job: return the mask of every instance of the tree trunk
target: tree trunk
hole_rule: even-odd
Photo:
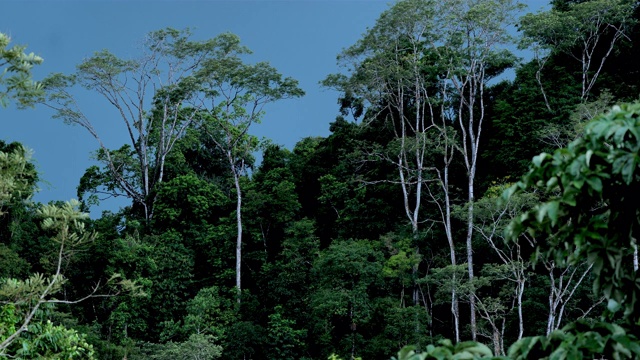
[[[525,280],[523,279],[518,283],[517,294],[518,318],[519,322],[519,334],[517,340],[518,340],[522,339],[524,330],[523,318],[522,307],[522,300],[525,284]]]
[[[501,344],[501,335],[499,330],[497,326],[493,325],[492,328],[493,329],[492,340],[494,347],[494,355],[499,357],[502,353]]]
[[[228,154],[231,165],[231,169],[234,177],[234,181],[236,189],[237,194],[236,211],[237,229],[236,250],[236,276],[237,300],[239,304],[241,300],[241,275],[242,243],[242,218],[241,214],[242,206],[242,196],[241,189],[239,181],[239,171],[236,167],[232,157],[230,153]],[[244,160],[241,164],[244,165]]]
[[[638,247],[637,242],[635,238],[633,238],[633,265],[634,271],[638,271],[639,267],[638,254]]]
[[[444,170],[444,178],[443,184],[445,196],[445,231],[450,251],[450,255],[451,265],[455,267],[457,264],[455,250],[452,233],[451,220],[451,213],[450,198],[448,188],[448,166],[446,166]],[[454,330],[456,343],[460,342],[459,319],[459,308],[457,292],[454,284],[451,293],[451,309],[454,322]],[[455,285],[456,282],[455,271],[452,280]]]
[[[473,262],[473,253],[472,242],[474,219],[473,220],[474,212],[474,193],[473,174],[469,173],[469,178],[468,217],[467,236],[466,241],[467,253],[468,275],[471,286],[474,279]],[[476,342],[477,338],[476,311],[475,292],[472,288],[469,298],[470,304],[470,323],[472,340]]]

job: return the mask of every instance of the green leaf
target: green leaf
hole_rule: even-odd
[[[614,313],[620,310],[621,306],[618,302],[613,299],[609,299],[607,305],[607,309],[613,313]]]
[[[533,156],[532,162],[535,167],[540,168],[543,161],[548,158],[550,157],[550,155],[546,153],[542,153],[538,155],[534,157]]]
[[[591,158],[594,153],[595,152],[591,149],[588,149],[585,155],[585,158],[586,164],[589,168],[590,165],[590,162]]]
[[[603,185],[602,180],[600,177],[595,176],[591,176],[586,179],[586,181],[592,189],[598,193],[601,193],[603,189]]]

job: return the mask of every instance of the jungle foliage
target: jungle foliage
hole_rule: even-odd
[[[341,91],[329,136],[303,138],[291,150],[258,138],[250,132],[271,104],[304,95],[297,82],[264,62],[245,62],[250,53],[232,33],[197,42],[187,30],[162,29],[146,36],[139,59],[123,59],[105,50],[81,62],[74,74],[55,74],[40,82],[32,81],[29,70],[43,60],[0,35],[0,101],[26,107],[39,103],[53,109],[52,117],[84,128],[97,141],[96,162],[79,180],[77,201],[37,204],[31,200],[40,179],[28,150],[22,144],[0,142],[0,356],[24,359],[342,359],[609,358],[640,358],[640,281],[637,275],[640,210],[640,122],[639,85],[640,11],[636,2],[624,0],[553,1],[550,11],[518,17],[519,5],[509,0],[401,0],[390,6],[358,42],[337,56],[344,72],[328,76],[321,84]],[[129,143],[109,150],[73,96],[76,91],[96,92],[120,112]],[[131,205],[91,220],[86,213],[105,196],[127,196]],[[517,43],[534,51],[531,59],[518,59],[511,51]],[[140,84],[137,90],[123,85],[133,81]],[[506,30],[511,24],[519,29],[516,35]]]

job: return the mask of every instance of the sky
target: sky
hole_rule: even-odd
[[[138,53],[138,44],[147,33],[168,27],[179,29],[191,28],[195,40],[206,40],[224,32],[234,32],[253,53],[248,59],[252,62],[267,61],[284,75],[296,78],[307,95],[297,99],[289,99],[268,105],[262,124],[251,129],[254,135],[267,138],[290,149],[305,136],[329,136],[329,124],[338,115],[337,92],[321,87],[318,83],[328,75],[340,71],[335,58],[341,50],[355,43],[389,5],[388,0],[186,0],[79,1],[59,0],[3,0],[0,10],[0,31],[10,36],[13,44],[27,45],[27,52],[33,52],[44,58],[44,63],[33,70],[36,81],[54,72],[73,73],[76,65],[97,51],[107,49],[121,58],[134,58]],[[63,124],[60,120],[52,118],[52,111],[42,106],[26,110],[17,110],[14,106],[0,110],[0,140],[7,142],[18,141],[31,149],[42,181],[33,200],[45,203],[54,200],[66,201],[76,197],[76,187],[86,168],[94,164],[90,154],[98,148],[97,142],[82,128]],[[90,116],[108,147],[117,148],[128,141],[124,129],[105,101],[96,96],[79,97],[80,105]],[[122,201],[103,201],[91,211],[92,217],[99,216],[102,210],[114,210],[129,203]],[[529,9],[536,10],[548,4],[547,0],[528,0]]]

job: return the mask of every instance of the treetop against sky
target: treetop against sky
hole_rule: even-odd
[[[227,31],[237,34],[244,45],[254,52],[247,60],[252,62],[267,61],[284,75],[298,80],[306,96],[269,105],[262,123],[251,130],[254,134],[290,148],[303,137],[328,135],[328,125],[338,113],[337,92],[321,87],[318,83],[328,75],[337,71],[336,56],[341,50],[355,43],[366,30],[388,6],[387,0],[345,1],[316,0],[312,1],[269,1],[203,1],[71,2],[5,2],[0,17],[0,31],[12,37],[12,43],[26,45],[28,50],[44,58],[44,63],[34,69],[34,78],[39,79],[56,72],[68,74],[74,72],[77,65],[97,51],[106,49],[122,58],[133,58],[139,54],[140,43],[147,33],[167,27],[179,29],[191,28],[196,40],[208,39]],[[53,112],[42,105],[34,109],[20,111],[12,107],[3,111],[3,141],[20,141],[32,149],[44,182],[40,185],[42,190],[35,199],[43,202],[76,197],[76,186],[85,169],[92,164],[91,154],[99,145],[79,127],[71,127],[51,118]],[[127,141],[119,127],[110,125],[110,118],[118,115],[107,112],[101,99],[84,91],[78,98],[102,135],[108,148],[117,148]],[[548,5],[545,0],[530,0],[526,3],[533,11]],[[105,202],[101,207],[115,209],[123,204]]]

